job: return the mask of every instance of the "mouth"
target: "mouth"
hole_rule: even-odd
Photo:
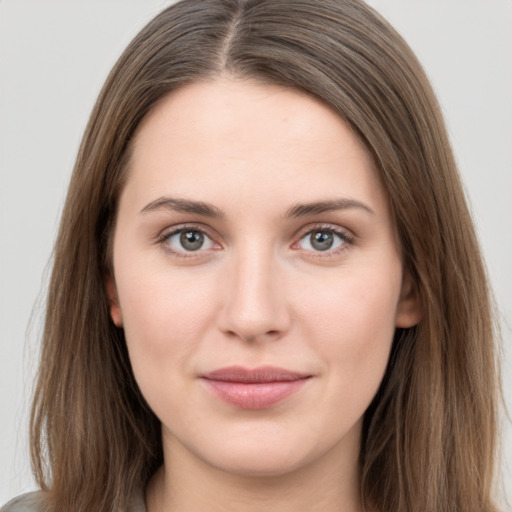
[[[313,375],[296,372],[281,368],[268,366],[250,369],[237,366],[219,369],[200,376],[208,388],[216,397],[233,406],[244,409],[264,409],[269,408],[283,401],[300,390]]]

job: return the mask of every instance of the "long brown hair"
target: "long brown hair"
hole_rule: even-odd
[[[145,403],[133,376],[122,332],[110,320],[104,280],[110,271],[110,242],[119,194],[125,179],[133,135],[142,118],[165,95],[189,83],[225,74],[304,90],[331,106],[352,128],[372,154],[384,184],[399,238],[405,269],[415,280],[424,315],[417,327],[397,331],[386,375],[379,391],[365,416],[360,462],[361,494],[365,508],[385,512],[493,511],[492,490],[495,450],[498,382],[489,291],[478,245],[438,104],[422,68],[403,39],[379,15],[359,0],[185,0],[169,7],[148,24],[130,44],[109,75],[86,128],[71,181],[54,253],[40,368],[31,421],[33,469],[41,488],[47,491],[48,509],[58,511],[110,511],[124,506],[133,489],[142,489],[163,460],[159,421]]]

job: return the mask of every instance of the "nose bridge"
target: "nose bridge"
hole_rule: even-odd
[[[270,335],[274,337],[286,330],[288,326],[288,316],[286,306],[286,299],[282,286],[282,274],[279,267],[279,263],[275,257],[272,248],[253,240],[235,250],[232,258],[225,297],[223,330],[246,340],[251,340]]]

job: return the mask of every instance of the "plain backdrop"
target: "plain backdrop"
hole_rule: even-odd
[[[17,494],[35,488],[30,474],[27,431],[29,402],[36,365],[48,264],[67,185],[81,135],[96,96],[110,68],[129,41],[144,24],[170,2],[159,0],[0,0],[0,504]],[[390,20],[415,50],[430,76],[444,111],[457,160],[466,185],[501,315],[504,343],[504,385],[506,403],[512,405],[512,271],[512,0],[372,0],[371,4]],[[510,502],[512,497],[512,429],[508,420],[503,419],[503,487]]]

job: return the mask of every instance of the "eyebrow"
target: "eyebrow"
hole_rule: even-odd
[[[294,218],[323,213],[330,211],[343,210],[355,208],[364,210],[370,214],[374,215],[375,213],[369,206],[355,199],[343,198],[336,199],[316,202],[308,203],[297,203],[287,210],[284,218]]]
[[[192,213],[207,217],[218,218],[224,217],[223,212],[211,204],[199,201],[188,200],[188,199],[175,198],[164,196],[166,197],[161,197],[147,204],[141,211],[141,213],[146,213],[161,209],[187,213]]]
[[[192,213],[203,216],[214,218],[222,218],[225,216],[223,212],[212,204],[204,202],[165,196],[157,199],[147,204],[141,211],[141,213],[146,213],[162,209],[186,213]],[[288,209],[283,218],[295,218],[324,213],[330,211],[342,210],[354,208],[361,209],[373,215],[374,211],[369,207],[358,200],[345,198],[329,200],[307,203],[297,203]]]

